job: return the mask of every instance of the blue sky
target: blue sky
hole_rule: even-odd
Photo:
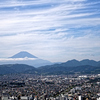
[[[86,59],[91,59],[99,61],[100,59],[100,1],[98,0],[0,0],[0,58],[4,58],[9,57],[21,51],[27,51],[36,56],[42,59],[45,59],[54,62],[64,62],[71,59],[75,59],[79,60]]]

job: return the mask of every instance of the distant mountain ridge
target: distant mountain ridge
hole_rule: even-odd
[[[38,71],[39,69],[40,73],[47,74],[69,74],[78,72],[79,73],[100,73],[100,61],[96,61],[87,59],[85,59],[81,61],[76,60],[74,59],[75,60],[70,60],[64,63],[51,65],[43,66],[38,68]]]
[[[74,60],[70,60],[64,63],[60,63],[63,65],[72,67],[76,66],[74,67],[78,66],[87,65],[96,66],[100,65],[100,62],[98,61],[97,61],[86,59],[80,61],[73,59]]]
[[[38,74],[41,75],[39,74],[48,75],[56,74],[54,75],[69,74],[73,74],[77,73],[84,74],[92,74],[90,73],[95,74],[100,74],[100,61],[96,61],[87,59],[80,61],[78,61],[74,59],[75,60],[70,60],[64,63],[58,64],[49,65],[40,67],[39,68],[35,68],[35,67],[23,64],[12,64],[4,65],[0,65],[0,74],[8,74],[13,73],[11,74],[17,73],[21,73],[34,74]]]

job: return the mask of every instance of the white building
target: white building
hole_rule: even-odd
[[[78,96],[78,100],[82,100],[82,97],[80,96]]]
[[[96,99],[99,100],[100,100],[100,96],[99,98]]]

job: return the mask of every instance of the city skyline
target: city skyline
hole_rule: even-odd
[[[93,1],[89,0],[65,0],[61,1],[53,0],[55,1],[47,0],[49,1],[43,0],[1,0],[0,3],[0,58],[6,58],[11,56],[21,51],[26,51],[40,58],[48,60],[52,62],[64,62],[71,59],[75,59],[79,60],[86,59],[92,59],[98,61],[100,60],[100,27],[99,29],[100,23],[100,11],[99,7],[100,5],[100,1],[98,0]]]

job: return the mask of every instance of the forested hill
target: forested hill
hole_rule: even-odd
[[[60,74],[58,75],[63,74],[71,74],[78,73],[87,74],[91,74],[100,73],[100,61],[97,62],[97,61],[85,59],[86,60],[79,61],[75,60],[71,60],[64,63],[58,64],[49,65],[45,66],[42,66],[38,68],[35,68],[35,67],[23,64],[12,64],[0,65],[0,72],[1,76],[3,74],[9,74],[20,73],[35,74],[41,74],[45,75],[52,74]]]

